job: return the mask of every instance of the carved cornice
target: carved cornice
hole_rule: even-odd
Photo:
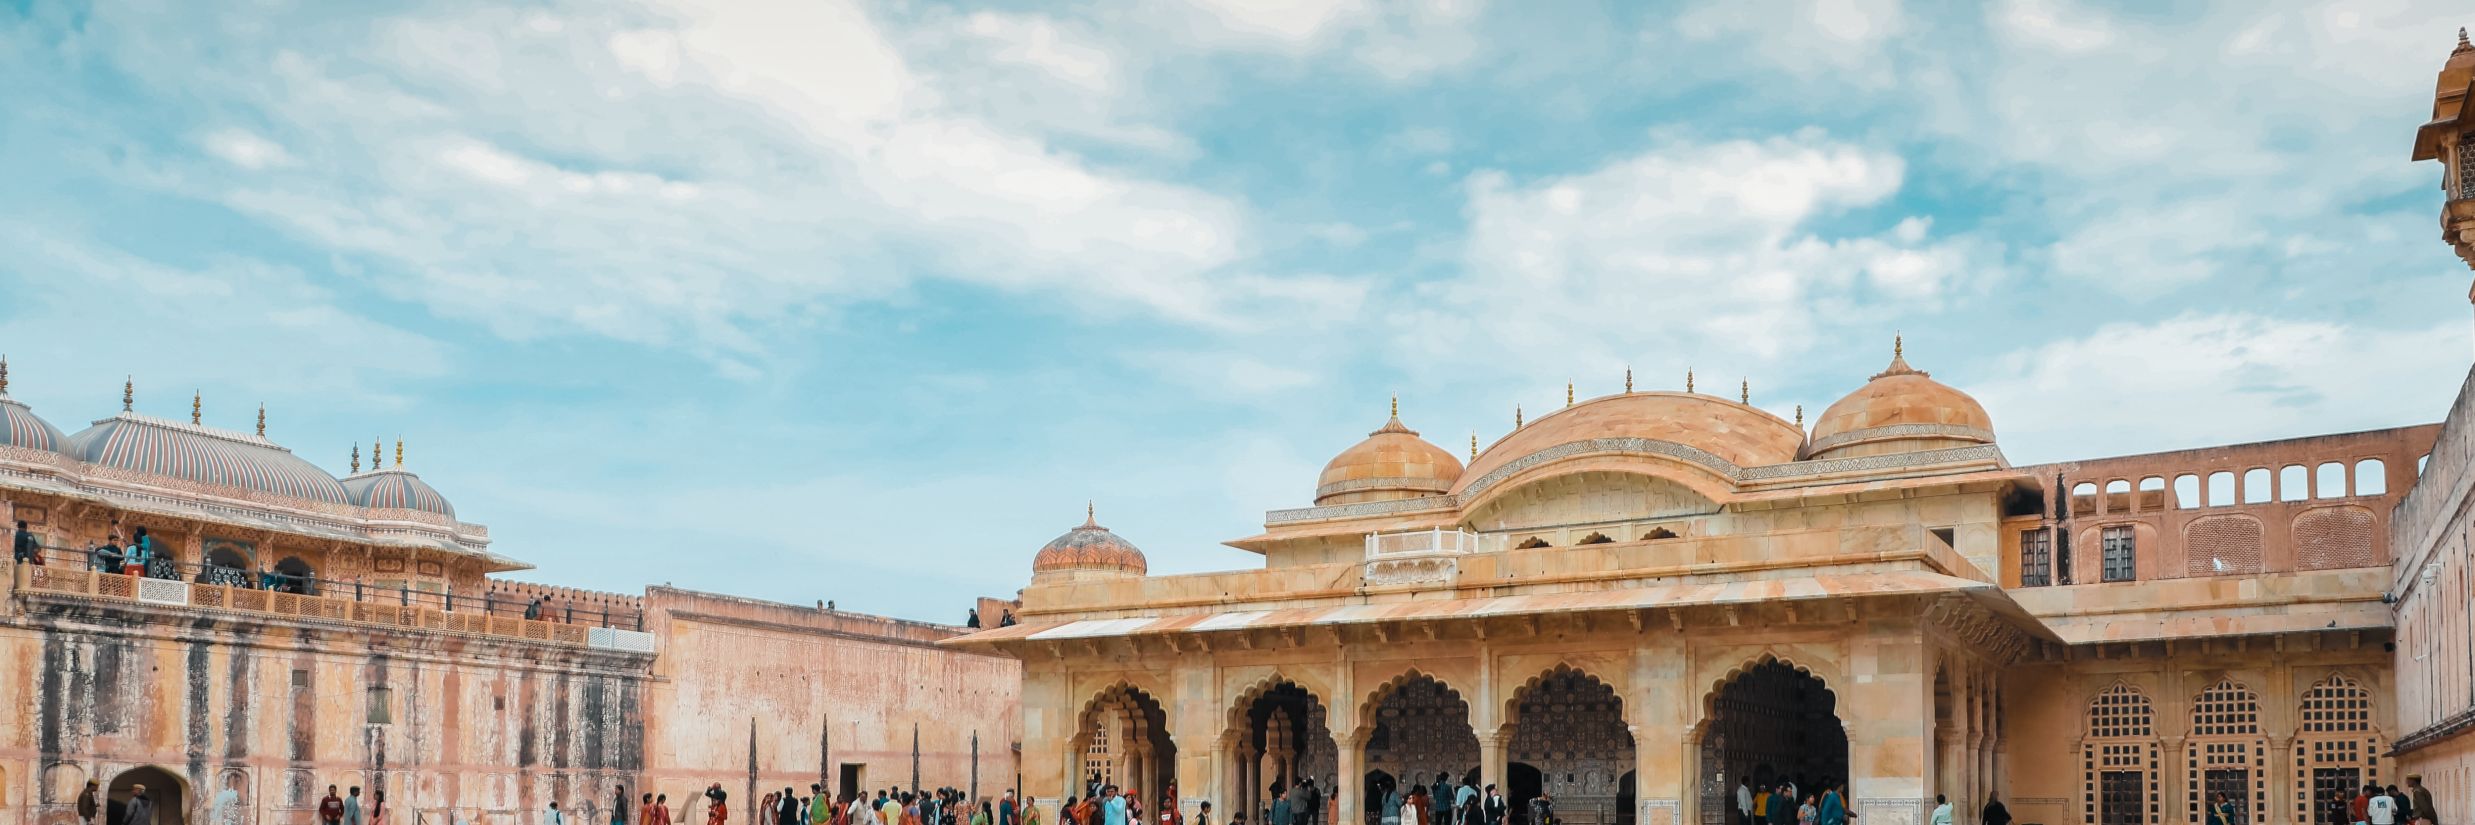
[[[1446,479],[1406,477],[1382,477],[1344,480],[1318,486],[1316,493],[1317,498],[1335,494],[1368,489],[1395,490],[1421,490],[1440,494],[1449,490],[1451,482]]]
[[[1815,439],[1810,444],[1809,451],[1817,453],[1837,447],[1860,442],[1902,438],[1954,438],[1990,443],[1994,440],[1993,432],[1981,428],[1935,423],[1910,423],[1851,430]]]

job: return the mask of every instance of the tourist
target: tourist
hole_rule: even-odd
[[[40,541],[30,530],[27,522],[20,520],[15,523],[15,532],[13,540],[14,552],[14,560],[18,563],[41,565],[42,561]]]
[[[348,795],[343,804],[342,825],[367,825],[361,798],[361,786],[352,786],[349,790]]]
[[[1019,808],[1019,819],[1022,825],[1042,825],[1043,820],[1036,803],[1036,798],[1026,795],[1023,799]]]
[[[1093,787],[1094,795],[1085,797],[1078,805],[1076,819],[1083,825],[1100,825],[1103,817],[1102,802],[1098,795],[1100,787]]]
[[[1795,814],[1795,797],[1787,784],[1783,783],[1773,790],[1769,798],[1768,815],[1768,825],[1793,825]]]
[[[2418,825],[2437,825],[2437,813],[2431,793],[2423,784],[2421,774],[2410,774],[2405,777],[2410,791],[2409,800],[2409,810],[2411,819]]]
[[[1013,789],[1007,789],[1002,795],[996,807],[997,815],[997,825],[1015,825],[1016,813]]]
[[[541,620],[543,602],[540,597],[534,597],[527,605],[522,614],[522,618],[528,620]]]
[[[657,794],[650,818],[645,821],[643,825],[672,825],[673,819],[668,806],[666,794]]]
[[[2394,799],[2383,792],[2378,785],[2366,785],[2365,794],[2368,799],[2366,809],[2370,825],[2398,825],[2396,818],[2397,809]]]
[[[1130,825],[1142,825],[1144,809],[1140,790],[1132,787],[1126,789],[1122,795],[1125,806],[1125,824]]]
[[[547,810],[542,821],[542,825],[566,825],[566,820],[557,802],[553,800],[548,803]]]
[[[613,785],[614,798],[609,811],[609,825],[626,825],[627,820],[625,814],[629,804],[627,793],[623,785]]]
[[[1797,825],[1816,825],[1818,818],[1818,809],[1812,796],[1806,795],[1801,800],[1796,813]]]
[[[1538,796],[1529,801],[1529,813],[1531,825],[1556,825],[1556,821],[1551,796],[1547,791],[1542,788]]]
[[[385,825],[386,801],[385,790],[375,788],[372,792],[372,798],[367,817],[367,825]]]
[[[1301,781],[1305,806],[1302,812],[1294,812],[1301,814],[1305,825],[1321,825],[1323,808],[1323,794],[1312,778],[1308,777]]]
[[[153,805],[146,795],[146,787],[142,784],[132,784],[130,791],[130,798],[125,807],[119,825],[153,825],[154,813]]]
[[[1475,781],[1464,781],[1455,791],[1453,821],[1459,825],[1477,825],[1480,814],[1479,795]]]
[[[320,802],[318,809],[319,820],[326,825],[337,825],[343,818],[344,807],[336,785],[331,784],[327,790],[327,794]]]
[[[1981,812],[1981,825],[2008,825],[2013,820],[2007,809],[1996,796],[1989,794],[1988,801]]]
[[[709,805],[706,825],[727,825],[727,794],[718,782],[710,784],[704,795]]]
[[[1945,796],[1938,793],[1935,799],[1936,806],[1933,810],[1929,821],[1931,825],[1953,825],[1952,812],[1952,807]]]
[[[2412,806],[2411,799],[2397,785],[2390,785],[2387,789],[2387,794],[2391,798],[2396,818],[2402,824],[2412,817]]]
[[[1211,818],[1212,806],[1209,800],[1198,802],[1198,814],[1196,819],[1194,825],[1211,825]]]
[[[992,804],[984,800],[980,804],[977,812],[973,815],[970,825],[994,825],[994,816]]]
[[[1429,789],[1430,794],[1427,809],[1429,820],[1436,825],[1451,825],[1449,805],[1452,799],[1452,787],[1447,773],[1439,772],[1433,784]]]
[[[1100,808],[1101,825],[1128,825],[1129,821],[1127,800],[1121,795],[1118,788],[1114,784],[1102,786],[1102,801]],[[986,803],[982,802],[983,808],[986,809]]]
[[[1409,789],[1407,798],[1403,802],[1400,808],[1400,821],[1405,825],[1430,821],[1429,808],[1430,793],[1426,787],[1413,784]],[[1267,821],[1266,825],[1276,825]]]
[[[2369,807],[2372,790],[2371,786],[2367,785],[2362,788],[2356,790],[2349,803],[2350,819],[2353,825],[2369,825]]]
[[[1817,810],[1817,825],[1846,825],[1848,817],[1844,800],[1837,788],[1826,786]]]
[[[79,823],[92,823],[99,811],[98,795],[99,785],[98,780],[88,779],[77,798],[75,806]]]
[[[2322,801],[2321,820],[2328,825],[2348,825],[2351,821],[2347,794],[2342,790],[2331,790]]]
[[[812,783],[810,787],[811,793],[807,814],[808,825],[830,825],[835,807],[830,799],[823,791],[821,783]]]
[[[2208,807],[2206,819],[2206,825],[2236,825],[2234,818],[2234,808],[2224,792],[2218,792],[2213,795]]]
[[[898,793],[888,789],[878,807],[877,816],[882,825],[904,825],[905,811]]]
[[[1508,804],[1494,783],[1486,784],[1482,825],[1508,825]]]

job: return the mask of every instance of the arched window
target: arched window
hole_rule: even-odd
[[[2164,509],[2164,491],[2167,484],[2162,476],[2150,476],[2141,479],[2138,485],[2138,507],[2143,510],[2157,510]]]
[[[2318,499],[2329,499],[2346,497],[2346,469],[2344,464],[2337,462],[2326,462],[2317,466],[2315,472],[2316,480],[2314,497]]]
[[[2123,479],[2111,479],[2105,485],[2106,509],[2110,512],[2129,512],[2135,509],[2135,505],[2130,496],[2131,488],[2130,483]]]
[[[2385,462],[2377,458],[2367,458],[2357,462],[2355,466],[2355,495],[2361,496],[2382,495],[2386,493]]]
[[[2208,477],[2207,505],[2211,507],[2228,506],[2236,503],[2235,476],[2231,471],[2219,471],[2211,473]]]
[[[2310,821],[2311,805],[2339,790],[2351,793],[2365,784],[2383,782],[2378,773],[2378,754],[2387,750],[2372,727],[2373,697],[2357,683],[2342,675],[2332,675],[2303,692],[2298,716],[2294,786],[2299,791],[2296,808],[2298,822]],[[2299,792],[2305,788],[2310,790],[2308,797]]]
[[[2084,513],[2092,513],[2098,510],[2097,502],[2098,488],[2093,482],[2079,482],[2073,486],[2072,491],[2071,509],[2075,512]]]
[[[2199,476],[2192,474],[2182,474],[2175,478],[2173,490],[2177,509],[2196,509],[2202,506],[2201,486]]]
[[[1665,527],[1655,527],[1642,536],[1642,540],[1649,540],[1670,539],[1679,537],[1677,533]]]
[[[2125,683],[2117,683],[2098,694],[2089,704],[2086,721],[2088,734],[2082,746],[2084,822],[2108,825],[2153,825],[2157,822],[2147,802],[2158,794],[2159,743],[2155,739],[2155,708],[2147,697]]]
[[[1614,540],[1603,533],[1594,532],[1576,543],[1579,545],[1591,545],[1598,544],[1613,543]]]
[[[1517,549],[1530,549],[1543,548],[1551,546],[1549,543],[1538,537],[1534,536],[1525,539],[1514,547]]]
[[[2310,483],[2309,472],[2303,465],[2286,465],[2279,471],[2278,486],[2278,500],[2284,502],[2301,501],[2310,499]]]
[[[2223,679],[2195,696],[2191,712],[2191,739],[2185,744],[2185,768],[2191,784],[2187,789],[2187,816],[2199,822],[2203,802],[2222,792],[2236,809],[2235,823],[2255,821],[2254,813],[2267,810],[2266,740],[2262,735],[2260,703],[2256,693],[2231,679]]]
[[[2273,495],[2273,482],[2271,472],[2266,468],[2253,468],[2245,472],[2242,482],[2242,499],[2244,504],[2255,504],[2271,502]]]
[[[318,583],[314,569],[306,562],[296,556],[288,556],[277,563],[272,570],[277,574],[274,584],[276,590],[305,595],[318,595]]]

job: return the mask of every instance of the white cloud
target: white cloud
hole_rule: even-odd
[[[2463,322],[2418,329],[2381,329],[2233,312],[2184,314],[2157,323],[2109,323],[2084,335],[2007,354],[1982,371],[1990,378],[1961,385],[1988,407],[2007,454],[2022,463],[2086,457],[2091,443],[2117,455],[2439,421],[2469,364],[2470,331]]]
[[[1609,374],[1640,354],[1694,353],[1740,365],[1803,350],[1826,331],[1869,308],[1904,310],[1925,307],[1990,254],[1971,245],[1933,239],[1926,221],[1912,219],[1875,233],[1825,234],[1812,226],[1820,219],[1880,205],[1899,190],[1906,165],[1898,156],[1807,133],[1773,140],[1667,144],[1578,175],[1524,183],[1497,172],[1472,175],[1468,185],[1469,233],[1462,276],[1428,288],[1404,312],[1396,340],[1411,364],[1466,363],[1473,353],[1484,353],[1494,369],[1516,372],[1542,362]]]
[[[989,58],[995,61],[1032,68],[1093,91],[1106,92],[1118,86],[1117,66],[1114,56],[1079,33],[1068,31],[1063,24],[1046,17],[981,11],[969,14],[962,29],[990,47]]]
[[[1186,12],[1152,24],[1163,35],[1174,34],[1180,47],[1277,54],[1297,58],[1329,54],[1342,56],[1381,77],[1396,81],[1420,78],[1466,64],[1481,52],[1484,41],[1476,25],[1489,4],[1482,0],[1183,0],[1168,7]]]
[[[2089,52],[2107,47],[2115,42],[2114,26],[2099,13],[2079,7],[2068,0],[2007,0],[1993,10],[1992,17],[2001,32],[2014,42],[2067,52]]]
[[[1265,40],[1290,48],[1303,48],[1372,13],[1372,6],[1363,0],[1186,0],[1187,4],[1228,30],[1239,35]]]
[[[206,151],[223,160],[236,166],[253,171],[290,165],[295,161],[284,147],[260,136],[239,129],[222,129],[205,136],[201,142]]]
[[[1885,53],[1886,46],[1909,27],[1902,0],[1742,0],[1734,2],[1711,2],[1689,8],[1673,20],[1675,31],[1692,41],[1721,41],[1749,50],[1767,64],[1799,76],[1829,74],[1868,86],[1887,86],[1892,77]]]

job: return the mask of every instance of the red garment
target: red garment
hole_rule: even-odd
[[[2368,812],[2369,796],[2358,793],[2349,803],[2350,818],[2354,822],[2368,822]]]
[[[332,794],[320,801],[319,810],[319,816],[322,821],[329,823],[335,823],[340,822],[343,814],[342,800]]]
[[[727,825],[727,802],[714,802],[709,811],[707,825]]]

